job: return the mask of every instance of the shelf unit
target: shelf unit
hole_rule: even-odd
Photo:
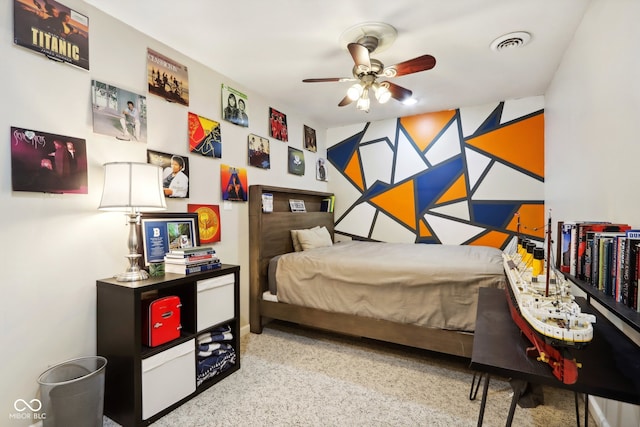
[[[571,275],[565,274],[565,276],[587,295],[587,302],[591,305],[591,299],[595,300],[610,312],[628,325],[637,332],[640,332],[640,313],[624,304],[616,301],[613,297],[607,295],[603,292],[590,284]]]
[[[239,266],[223,264],[220,269],[190,275],[172,274],[137,282],[119,282],[112,278],[97,280],[97,354],[107,358],[105,381],[104,414],[124,427],[148,425],[231,374],[240,368],[239,311]],[[180,310],[181,330],[180,337],[156,347],[148,347],[143,344],[143,300],[159,297],[175,295],[180,298],[181,306]],[[228,343],[234,348],[236,355],[235,364],[196,387],[197,345],[197,336],[226,324],[230,326],[233,337]],[[203,285],[213,280],[222,280],[225,284],[209,291],[207,296],[202,291]],[[223,313],[223,318],[215,320],[217,312]]]

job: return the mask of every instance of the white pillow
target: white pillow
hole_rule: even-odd
[[[323,247],[329,247],[333,245],[330,234],[326,228],[327,227],[319,227],[319,228],[307,230],[298,230],[297,236],[302,250],[306,250]]]
[[[298,236],[298,232],[302,230],[291,230],[291,234],[293,246],[295,251],[298,252],[303,250],[299,242]],[[320,229],[320,226],[316,226],[310,229],[311,230]]]

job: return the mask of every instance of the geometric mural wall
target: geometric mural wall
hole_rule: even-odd
[[[521,234],[537,239],[544,238],[544,124],[543,101],[540,96],[519,100],[507,101],[485,106],[422,114],[360,125],[327,149],[327,159],[335,170],[331,188],[349,186],[349,191],[337,191],[336,216],[335,232],[352,238],[381,241],[409,241],[417,243],[463,244],[492,246],[503,249],[516,233],[519,220]]]

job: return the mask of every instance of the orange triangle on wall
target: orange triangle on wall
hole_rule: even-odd
[[[358,188],[362,191],[364,191],[364,183],[359,158],[359,153],[356,151],[347,165],[344,172],[347,177],[351,179]]]
[[[505,233],[496,231],[492,231],[479,237],[473,241],[468,244],[470,245],[483,246],[494,247],[500,249],[502,249],[509,235]]]
[[[370,198],[371,202],[376,204],[379,207],[394,217],[394,218],[410,227],[411,229],[416,230],[414,182],[410,180],[402,184],[393,187],[377,196]]]
[[[520,234],[533,236],[544,240],[545,232],[545,224],[544,205],[540,204],[522,204],[518,210],[518,214],[517,216],[516,214],[507,226],[506,229],[514,232],[518,232],[518,215],[520,218]]]
[[[467,144],[471,145],[532,173],[540,177],[544,177],[544,115],[541,113],[529,118],[510,124],[487,133],[467,140]]]
[[[401,117],[400,122],[411,138],[416,146],[423,152],[434,140],[437,135],[441,133],[455,115],[456,111],[453,110],[449,111],[444,111],[415,115],[413,116]]]
[[[465,175],[461,173],[461,175],[445,192],[436,203],[439,204],[448,202],[454,200],[462,199],[467,197],[467,191]]]
[[[419,221],[419,236],[422,237],[431,237],[432,235],[431,231],[430,230],[425,223],[424,220],[420,220],[422,221]]]

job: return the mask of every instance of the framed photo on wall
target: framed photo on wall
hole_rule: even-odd
[[[274,138],[284,142],[288,142],[288,135],[287,120],[286,115],[270,107],[269,110],[269,120],[270,136]]]
[[[188,116],[189,148],[191,153],[198,153],[206,157],[221,158],[222,154],[221,136],[220,123],[203,117],[189,111]]]
[[[317,162],[316,163],[316,179],[320,181],[328,181],[327,168],[326,163],[326,159],[322,158],[318,158]]]
[[[151,150],[147,150],[147,159],[148,163],[160,166],[163,170],[163,188],[165,197],[174,198],[189,198],[189,164],[188,157],[179,155],[160,152]]]
[[[89,21],[88,17],[54,0],[38,1],[14,0],[14,43],[40,53],[53,60],[70,64],[89,71]]]
[[[197,214],[198,216],[199,234],[200,244],[204,244],[218,242],[221,240],[221,231],[220,212],[219,205],[197,204],[188,204],[187,207],[188,212]]]
[[[312,152],[316,152],[317,150],[316,133],[314,129],[306,125],[303,126],[304,132],[304,148]]]
[[[305,171],[305,167],[304,154],[302,150],[296,149],[288,146],[288,172],[295,175],[304,175]]]
[[[93,132],[97,133],[112,136],[120,140],[147,142],[147,111],[146,96],[127,91],[106,83],[92,80],[92,100]]]
[[[248,96],[222,83],[222,103],[223,119],[230,122],[243,127],[249,127],[248,104]]]
[[[165,254],[174,249],[187,248],[200,245],[198,226],[198,213],[164,213],[142,213],[138,230],[139,234],[142,238],[141,252],[142,258],[142,266],[147,266],[151,263],[163,262]]]
[[[86,143],[84,139],[15,127],[10,127],[11,173],[12,191],[19,191],[53,193],[65,193],[88,194],[88,189]]]
[[[189,96],[188,73],[187,67],[149,48],[147,50],[147,70],[148,92],[161,97],[170,102],[176,102],[189,107]]]
[[[222,200],[247,202],[248,198],[247,190],[248,188],[247,172],[246,168],[238,168],[223,164],[220,169],[221,175],[221,184]]]
[[[249,134],[248,139],[248,151],[249,163],[250,165],[264,169],[270,169],[270,143],[268,138],[261,137],[253,134]]]

